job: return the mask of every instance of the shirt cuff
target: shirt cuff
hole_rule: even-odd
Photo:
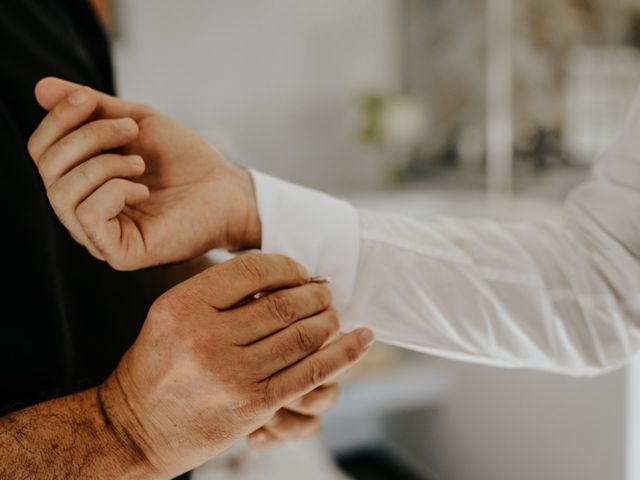
[[[251,169],[254,184],[258,209],[262,226],[262,251],[266,253],[274,253],[287,255],[307,267],[312,276],[327,276],[331,280],[329,286],[332,292],[334,307],[341,312],[345,311],[351,299],[358,265],[360,232],[358,213],[352,205],[347,202],[317,191],[287,182]]]

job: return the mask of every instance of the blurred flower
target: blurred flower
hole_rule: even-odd
[[[427,132],[429,124],[426,110],[422,104],[410,96],[390,94],[369,94],[364,97],[360,105],[358,124],[358,137],[363,143],[397,151],[409,151],[423,140]]]
[[[385,109],[381,111],[380,126],[384,142],[393,148],[410,149],[421,141],[425,136],[428,126],[428,122],[426,112],[422,105],[410,97],[397,96],[392,98]]]

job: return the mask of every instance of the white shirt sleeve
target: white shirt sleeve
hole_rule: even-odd
[[[351,297],[358,264],[359,240],[359,230],[358,213],[349,203],[326,194],[281,180],[253,170],[252,174],[262,228],[262,237],[261,250],[267,253],[285,254],[306,266],[312,276],[319,275],[330,278],[334,306],[340,311],[345,311]]]
[[[590,179],[571,193],[564,208],[564,221],[555,223],[502,222],[441,218],[425,222],[399,216],[357,212],[347,202],[252,171],[263,229],[263,251],[288,254],[309,267],[313,274],[331,276],[333,293],[346,328],[365,325],[373,329],[378,340],[443,357],[508,367],[522,367],[579,375],[599,374],[625,364],[640,350],[640,140],[640,100],[638,96],[621,137],[598,159]]]

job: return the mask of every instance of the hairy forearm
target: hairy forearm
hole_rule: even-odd
[[[0,479],[98,479],[127,478],[144,479],[151,478],[149,466],[129,438],[120,434],[112,427],[99,398],[97,389],[93,388],[76,394],[45,402],[0,418]]]

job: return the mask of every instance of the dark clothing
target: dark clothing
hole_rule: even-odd
[[[108,42],[87,0],[1,0],[0,5],[0,205],[5,211],[0,238],[1,272],[8,287],[0,293],[1,320],[0,325],[0,415],[61,395],[75,392],[102,382],[116,366],[120,358],[136,338],[154,296],[150,286],[149,272],[122,273],[91,257],[84,248],[75,243],[58,220],[50,206],[39,175],[26,149],[27,140],[46,113],[34,99],[34,85],[44,76],[57,76],[110,93],[114,91]],[[8,316],[8,311],[17,312],[15,317]]]
[[[0,204],[4,210],[0,247],[4,282],[8,285],[0,294],[2,317],[0,327],[0,415],[50,398],[99,384],[114,368],[123,354],[136,338],[152,299],[146,279],[148,272],[121,273],[94,259],[82,247],[75,243],[52,211],[39,175],[26,150],[27,140],[46,113],[34,100],[34,85],[44,76],[57,76],[109,92],[113,91],[108,43],[87,0],[1,0],[0,5]],[[15,317],[8,316],[7,312],[17,312]]]

